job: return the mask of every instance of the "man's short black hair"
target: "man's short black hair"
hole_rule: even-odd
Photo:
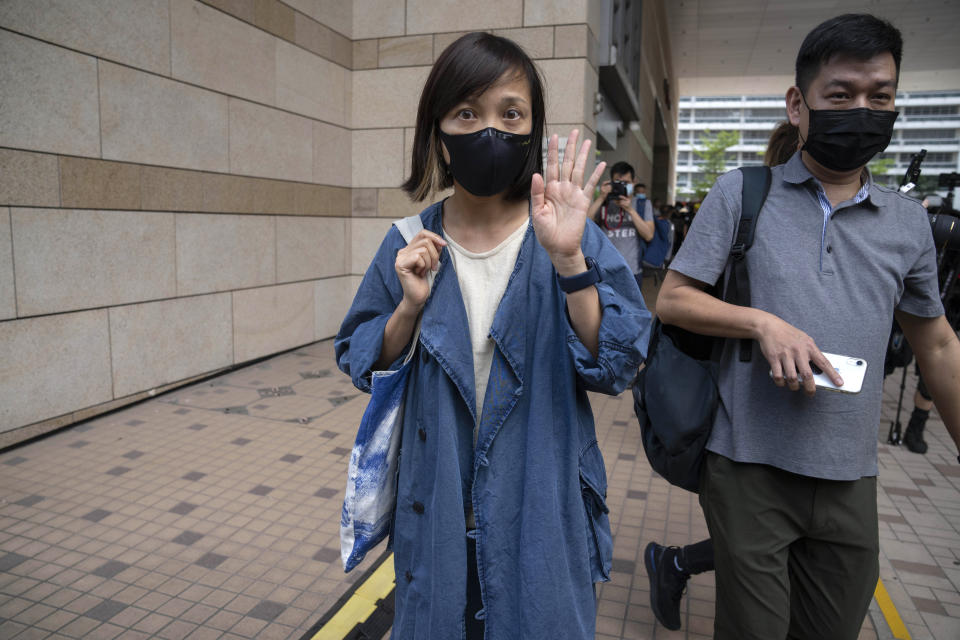
[[[796,85],[805,95],[810,84],[819,72],[822,65],[826,63],[834,56],[840,54],[850,56],[864,61],[889,51],[895,62],[898,81],[903,47],[901,32],[887,21],[868,14],[844,14],[821,23],[806,36],[801,46],[796,59]]]
[[[610,167],[610,174],[611,178],[615,175],[624,175],[629,173],[633,179],[636,175],[633,166],[624,161],[618,161]]]
[[[635,185],[635,189],[646,189],[646,185],[643,183],[638,183]]]

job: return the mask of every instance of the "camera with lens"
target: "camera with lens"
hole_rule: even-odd
[[[945,188],[949,191],[950,195],[945,199],[933,195],[927,196],[928,214],[935,243],[939,259],[943,253],[960,249],[960,212],[952,208],[952,195],[953,189],[960,184],[960,174],[955,172],[939,175],[938,186]]]
[[[607,195],[605,200],[604,205],[608,205],[611,203],[616,203],[620,197],[625,197],[629,194],[627,188],[628,182],[617,180],[612,180],[610,184],[611,190]]]

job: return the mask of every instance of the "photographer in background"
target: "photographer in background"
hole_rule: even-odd
[[[642,286],[642,258],[646,245],[654,236],[654,224],[652,207],[645,194],[645,185],[640,184],[635,187],[638,192],[634,198],[634,169],[630,164],[620,161],[610,167],[610,180],[603,182],[598,191],[599,195],[590,206],[587,214],[606,234],[613,245],[621,254],[634,273],[638,286]],[[642,207],[642,211],[638,213],[637,209]]]

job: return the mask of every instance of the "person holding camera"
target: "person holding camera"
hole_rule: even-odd
[[[945,317],[939,293],[935,246],[925,211],[916,200],[875,183],[865,165],[891,141],[903,42],[899,31],[887,22],[867,14],[845,14],[822,23],[806,36],[797,55],[795,84],[785,92],[788,120],[798,128],[799,150],[783,165],[772,168],[772,180],[746,260],[750,278],[751,307],[728,304],[705,291],[725,274],[741,210],[741,173],[735,170],[719,177],[704,200],[660,291],[657,311],[662,321],[696,333],[727,338],[718,369],[719,406],[708,443],[698,493],[714,545],[716,569],[715,638],[857,639],[878,579],[877,451],[884,359],[893,314],[913,349],[931,396],[953,441],[960,447],[960,343]],[[868,364],[860,393],[817,392],[813,372],[819,367],[842,392],[845,383],[823,352],[843,355]],[[753,340],[753,356],[747,363],[740,358],[740,339]]]
[[[598,189],[598,195],[588,208],[588,214],[604,231],[611,242],[624,258],[633,271],[638,286],[642,286],[642,261],[644,249],[649,241],[654,237],[655,230],[652,204],[646,199],[645,185],[641,184],[634,186],[635,173],[633,167],[625,161],[619,161],[610,168],[610,180],[604,182]]]

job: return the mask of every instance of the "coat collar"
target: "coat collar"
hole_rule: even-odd
[[[448,248],[441,250],[440,265],[435,277],[433,288],[425,306],[421,329],[421,342],[453,381],[477,423],[478,419],[473,367],[473,357],[466,314],[459,285]],[[532,225],[528,225],[517,260],[494,318],[489,334],[496,344],[499,354],[495,354],[493,366],[496,370],[491,378],[491,384],[496,384],[495,393],[489,393],[493,406],[485,406],[485,413],[494,419],[500,412],[497,406],[501,399],[512,398],[521,387],[525,378],[526,323],[521,317],[529,305],[527,286],[537,244]],[[422,215],[424,227],[442,236],[442,200],[428,208]],[[504,371],[497,361],[501,354],[510,371]]]

